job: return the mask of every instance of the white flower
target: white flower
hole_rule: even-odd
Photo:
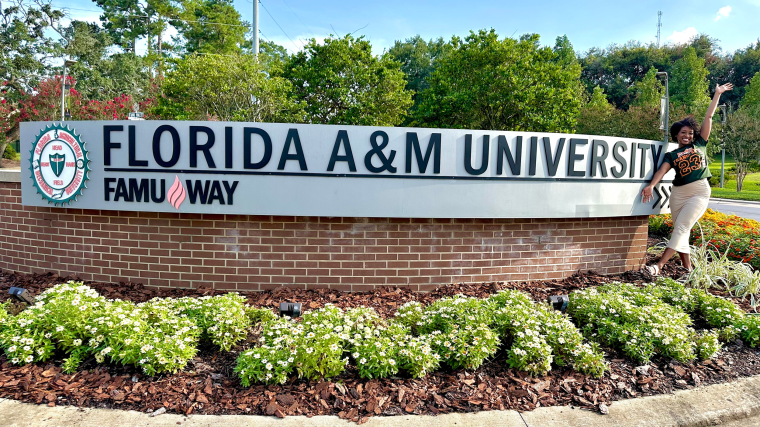
[[[30,363],[33,361],[33,356],[30,355],[25,358],[25,362]]]
[[[61,332],[65,329],[64,328],[63,326],[59,326],[57,327],[56,328],[56,332]]]
[[[30,346],[24,346],[23,349],[24,351],[28,351],[30,350]]]
[[[359,364],[364,364],[366,363],[366,359],[364,358],[362,358],[359,362],[361,363]]]
[[[355,358],[358,358],[359,357],[359,353],[357,352],[356,352],[351,355]]]
[[[390,359],[389,361],[390,365],[395,366],[396,363],[394,359]]]
[[[8,348],[8,352],[12,353],[16,351],[17,348],[14,344],[14,346],[12,346]]]
[[[73,345],[76,346],[80,346],[82,344],[82,340],[80,339],[77,339],[73,340]]]
[[[270,370],[274,367],[273,366],[271,363],[267,363],[266,365],[266,369],[269,370]]]

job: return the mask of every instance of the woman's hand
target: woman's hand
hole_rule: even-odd
[[[729,91],[733,89],[733,85],[730,83],[726,83],[728,84],[720,85],[716,85],[715,93],[718,94],[722,94],[727,91]]]
[[[653,199],[653,188],[652,186],[648,186],[643,189],[641,193],[642,197],[642,201],[643,203],[647,203]]]

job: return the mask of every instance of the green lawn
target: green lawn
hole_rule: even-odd
[[[744,181],[742,192],[736,193],[736,180],[729,180],[725,182],[725,188],[712,187],[712,197],[731,199],[754,201],[760,201],[760,173],[748,174]],[[716,154],[709,166],[712,175],[719,180],[721,167],[720,156]],[[726,154],[725,168],[726,174],[735,164],[733,158]]]

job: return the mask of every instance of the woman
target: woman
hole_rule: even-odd
[[[666,249],[657,264],[645,267],[652,276],[657,276],[664,265],[677,251],[686,270],[691,270],[689,239],[691,229],[707,208],[711,192],[707,179],[712,176],[707,166],[705,150],[712,126],[712,117],[719,102],[721,94],[733,88],[731,83],[723,85],[717,85],[713,99],[707,110],[705,118],[700,129],[691,116],[673,124],[670,130],[671,138],[680,145],[676,150],[666,153],[662,164],[650,184],[641,191],[643,203],[647,203],[653,198],[652,193],[653,189],[670,169],[675,169],[676,174],[670,199],[670,206],[674,226],[671,238]]]

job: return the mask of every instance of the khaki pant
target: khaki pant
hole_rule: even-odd
[[[692,228],[705,212],[708,206],[711,190],[707,179],[700,179],[700,180],[681,186],[673,186],[670,201],[671,212],[674,226],[671,238],[667,246],[675,250],[680,253],[690,253],[689,240],[690,232]]]

